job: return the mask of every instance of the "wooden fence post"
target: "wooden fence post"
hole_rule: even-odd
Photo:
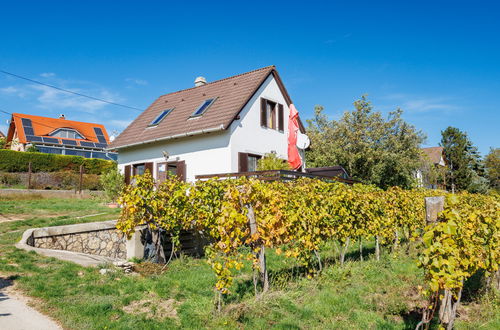
[[[80,169],[79,182],[79,193],[82,194],[82,190],[83,176],[83,169],[84,171],[83,165],[80,165]]]
[[[26,188],[31,189],[31,183],[32,167],[32,162],[30,161],[28,165],[28,187]]]

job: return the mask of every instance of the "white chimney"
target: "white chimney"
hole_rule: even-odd
[[[65,115],[64,114],[60,114],[59,119],[65,119]]]
[[[200,76],[196,78],[194,82],[196,87],[202,86],[207,84],[207,82],[205,78],[201,76]]]

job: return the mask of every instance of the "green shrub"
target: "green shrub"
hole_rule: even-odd
[[[21,179],[20,175],[19,175],[16,173],[0,173],[0,183],[1,185],[12,186],[20,184],[22,180]]]
[[[35,145],[29,145],[27,149],[26,147],[26,152],[39,152],[39,151]]]
[[[107,199],[114,202],[118,197],[122,191],[125,184],[124,176],[120,173],[116,167],[109,169],[105,174],[101,175],[100,182],[105,192]]]
[[[31,178],[31,189],[58,190],[74,190],[79,188],[79,173],[68,171],[62,171],[58,172],[44,172],[32,173]],[[19,188],[18,186],[22,184],[27,186],[28,182],[28,173],[4,173],[0,173],[0,185],[10,187]],[[102,186],[100,180],[100,176],[95,174],[83,174],[82,187],[83,190],[102,190]]]
[[[78,156],[71,156],[50,154],[42,153],[22,152],[10,150],[0,150],[0,171],[11,172],[28,172],[28,165],[31,161],[33,172],[51,172],[64,171],[79,172],[80,165],[84,165],[84,173],[89,174],[101,174],[112,168],[116,168],[116,163],[108,160],[83,158]]]
[[[291,169],[287,161],[279,158],[277,156],[275,153],[268,153],[264,155],[264,157],[258,160],[257,169],[257,170],[261,171],[268,170],[291,170]]]

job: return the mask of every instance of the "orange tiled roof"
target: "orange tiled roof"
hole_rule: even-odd
[[[13,113],[13,121],[15,125],[20,143],[26,143],[28,142],[25,135],[22,122],[22,118],[26,118],[31,120],[35,136],[47,136],[54,131],[61,128],[69,128],[77,131],[87,140],[94,142],[99,142],[93,127],[97,127],[101,129],[108,144],[109,144],[109,137],[104,126],[100,124],[75,121],[64,119],[46,117],[17,113]]]

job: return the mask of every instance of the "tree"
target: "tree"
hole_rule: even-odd
[[[257,165],[257,170],[259,171],[270,170],[291,170],[291,169],[287,161],[279,158],[277,156],[275,153],[266,153],[263,158],[259,159]]]
[[[115,202],[121,193],[125,185],[124,175],[120,173],[116,166],[111,168],[105,173],[100,177],[100,181],[104,189],[106,197],[110,202]]]
[[[323,112],[323,108],[318,105],[315,109],[315,116],[312,120],[308,120],[308,134],[311,139],[311,148],[306,154],[307,163],[314,167],[340,165],[344,167],[351,177],[366,183],[371,183],[383,188],[394,186],[411,187],[415,182],[414,175],[420,164],[420,151],[419,146],[425,139],[423,133],[402,119],[403,110],[399,109],[389,113],[388,119],[384,119],[381,113],[373,111],[373,106],[363,95],[360,100],[354,102],[355,110],[345,112],[339,121],[329,120]]]
[[[442,138],[440,144],[444,149],[444,153],[448,163],[447,184],[447,188],[451,189],[454,184],[454,189],[461,190],[468,190],[472,192],[478,192],[483,189],[477,187],[483,185],[481,177],[484,175],[484,169],[481,163],[480,157],[477,149],[468,138],[466,133],[457,128],[450,126],[441,132]]]
[[[2,137],[0,137],[0,149],[1,149],[5,148],[6,144],[6,138]]]
[[[487,177],[489,181],[490,187],[497,190],[500,190],[500,148],[491,148],[489,154],[485,158],[484,165],[485,163]]]

